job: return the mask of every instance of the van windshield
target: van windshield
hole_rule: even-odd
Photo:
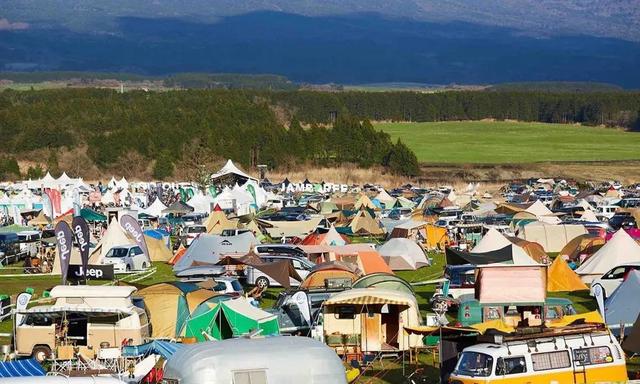
[[[493,359],[490,355],[474,352],[463,352],[456,366],[455,373],[467,376],[475,376],[486,377],[490,375],[493,365]]]
[[[128,249],[126,248],[113,248],[107,253],[106,257],[123,257],[127,256],[128,252]]]

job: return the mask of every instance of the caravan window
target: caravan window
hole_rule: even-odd
[[[496,369],[496,375],[499,376],[507,375],[524,373],[527,371],[526,366],[525,359],[522,355],[518,357],[506,358],[499,358],[497,362]]]
[[[569,352],[565,350],[566,351],[561,351],[553,352],[532,354],[531,356],[533,368],[534,371],[540,371],[554,369],[566,368],[571,367],[571,363],[569,355]]]
[[[602,346],[600,347],[593,347],[589,348],[577,349],[573,351],[574,355],[574,360],[577,365],[593,365],[600,364],[609,363],[613,361],[613,357],[610,349],[606,346]]]
[[[239,371],[233,372],[233,384],[267,384],[266,370],[253,370],[249,371]]]

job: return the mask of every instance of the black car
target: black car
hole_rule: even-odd
[[[628,229],[633,228],[637,228],[637,224],[635,218],[629,214],[616,214],[609,219],[608,223],[611,228],[616,231],[621,228]]]

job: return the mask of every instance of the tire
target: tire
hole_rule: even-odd
[[[264,277],[265,276],[261,276],[257,278],[255,282],[255,286],[261,288],[265,288],[263,289],[269,288],[270,283],[268,278]]]
[[[607,295],[606,291],[602,285],[600,284],[596,284],[596,286],[600,287],[601,291],[602,289],[603,301],[605,301],[607,297]],[[593,292],[596,290],[594,289],[591,291]],[[596,297],[594,293],[594,298]],[[595,286],[594,287],[595,289]]]
[[[146,262],[143,262],[141,268],[142,266],[142,270],[146,270],[147,269],[147,265]]]
[[[44,345],[38,345],[33,348],[32,353],[32,358],[33,358],[39,363],[43,363],[51,354],[51,350],[48,346]]]
[[[125,270],[127,271],[125,272],[130,272],[131,270],[131,266],[128,264],[127,263]]]

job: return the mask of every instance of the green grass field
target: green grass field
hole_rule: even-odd
[[[394,141],[399,138],[415,152],[420,162],[435,163],[524,163],[554,161],[591,161],[636,160],[640,159],[640,133],[628,132],[617,129],[558,124],[512,122],[471,121],[465,122],[393,123],[380,123],[375,126],[390,134]]]

